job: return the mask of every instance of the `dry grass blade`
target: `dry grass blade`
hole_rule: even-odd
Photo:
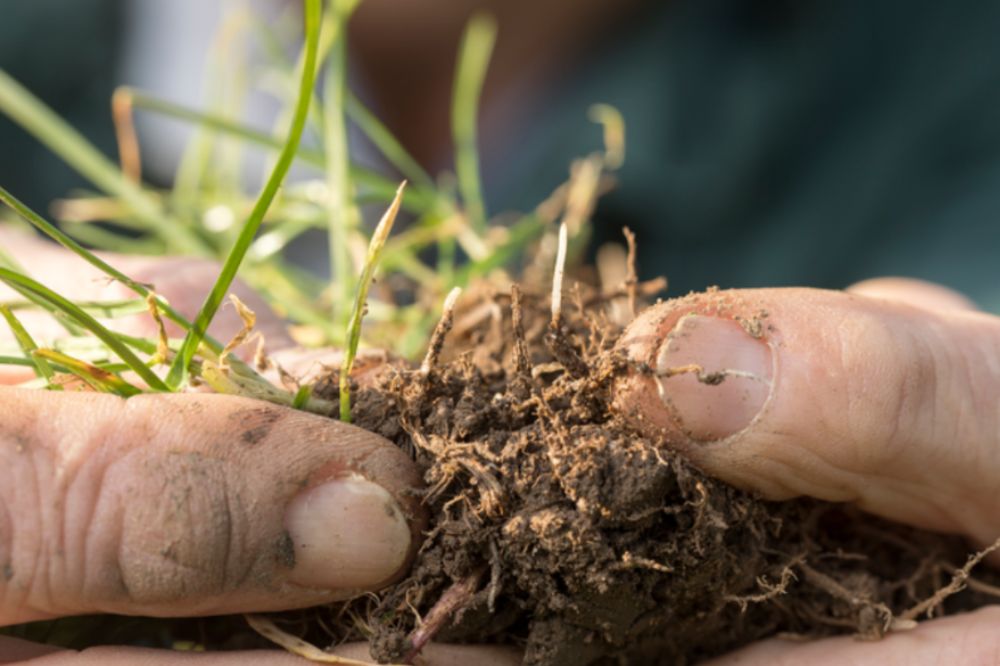
[[[165,326],[160,312],[159,301],[156,293],[150,290],[145,299],[148,310],[157,327],[157,344],[155,356],[149,360],[152,365],[169,363],[170,355],[168,337]]]
[[[111,102],[113,123],[118,147],[120,164],[124,176],[136,184],[141,183],[141,161],[139,144],[133,121],[133,107],[131,90],[120,86],[114,91]]]
[[[242,323],[242,328],[237,333],[226,345],[219,356],[219,366],[224,369],[228,367],[228,357],[250,337],[256,324],[256,314],[248,307],[234,294],[230,294],[229,297],[237,311]]]
[[[377,666],[374,662],[362,661],[338,656],[327,652],[277,627],[270,619],[257,615],[246,615],[245,618],[252,629],[265,638],[275,643],[289,652],[312,662],[345,666]]]
[[[625,286],[628,296],[628,300],[629,314],[631,318],[635,317],[637,309],[637,287],[638,283],[637,268],[637,248],[636,235],[627,226],[623,228],[623,232],[626,238],[628,250],[627,254],[626,267],[627,273],[626,275]]]
[[[605,104],[596,104],[590,107],[588,115],[592,121],[598,123],[602,126],[605,149],[604,163],[605,167],[611,170],[617,170],[624,164],[626,143],[625,138],[625,122],[620,112],[612,106]]]
[[[85,383],[95,391],[111,393],[125,397],[139,395],[142,390],[114,374],[92,364],[85,362],[53,349],[39,348],[32,352],[33,357],[43,359],[49,362],[58,364]]]

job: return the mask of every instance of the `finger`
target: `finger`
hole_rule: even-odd
[[[965,296],[944,286],[910,278],[885,277],[871,279],[856,283],[847,288],[847,292],[869,297],[884,299],[928,309],[944,311],[953,310],[974,310],[978,309],[974,303]]]
[[[773,499],[807,495],[834,501],[852,501],[878,515],[931,529],[964,533],[988,544],[1000,533],[997,499],[1000,488],[1000,373],[1000,319],[976,312],[927,310],[900,303],[835,292],[801,289],[724,291],[696,295],[651,307],[630,326],[621,343],[633,360],[656,370],[661,375],[637,374],[626,380],[619,394],[618,408],[642,428],[682,452],[710,474]],[[691,368],[703,367],[701,379]]]
[[[422,649],[415,663],[425,666],[467,666],[471,664],[478,666],[518,666],[522,663],[523,651],[507,646],[469,646],[463,645],[429,644]],[[341,646],[334,650],[335,655],[362,661],[371,659],[368,643],[354,643]]]
[[[879,641],[859,641],[852,637],[842,637],[799,643],[775,639],[762,642],[708,663],[703,666],[797,666],[804,663],[813,666],[840,666],[846,664],[854,666],[937,666],[943,664],[1000,664],[1000,607],[989,607],[970,613],[924,622],[913,630],[893,633]]]
[[[112,301],[138,298],[137,294],[63,248],[29,235],[0,229],[0,246],[16,257],[34,278],[68,299],[75,301]],[[135,257],[107,253],[100,255],[114,266],[140,283],[149,284],[189,321],[195,318],[221,269],[216,262],[203,259],[167,257]],[[273,351],[287,347],[293,343],[282,321],[257,293],[238,279],[231,289],[257,316],[257,330],[263,334],[269,350]],[[23,311],[18,313],[28,329],[40,343],[50,341],[65,334],[61,326],[45,313],[34,311]],[[109,327],[120,332],[141,337],[151,337],[157,335],[157,325],[150,315],[143,313],[105,322]],[[210,334],[223,341],[231,340],[241,329],[243,324],[236,310],[227,304],[222,307],[210,326]],[[18,295],[4,285],[0,285],[0,300],[20,299]],[[173,336],[181,334],[180,328],[167,321],[168,333]],[[0,326],[0,340],[11,338],[5,326]]]
[[[0,397],[0,625],[47,617],[95,612],[170,616],[213,614],[307,606],[382,586],[400,574],[412,555],[421,526],[420,509],[412,493],[420,478],[408,457],[382,438],[339,422],[246,399],[210,394],[142,395],[126,401],[101,394],[43,392],[5,388]]]
[[[35,643],[15,637],[0,636],[0,664],[12,664],[25,662],[48,654],[61,652],[61,648]]]
[[[344,357],[342,350],[327,347],[310,349],[299,347],[293,347],[280,350],[268,357],[273,363],[262,373],[264,377],[276,385],[282,385],[282,371],[302,385],[326,381],[338,373]],[[353,363],[351,376],[354,382],[363,387],[373,385],[382,373],[388,369],[406,367],[406,361],[381,349],[363,349],[358,351]]]
[[[183,652],[127,647],[100,647],[81,651],[55,650],[46,646],[39,646],[14,639],[0,637],[0,664],[24,663],[27,659],[38,658],[30,662],[31,666],[147,666],[268,666],[303,666],[309,662],[283,651],[267,650],[209,653]],[[419,663],[423,666],[466,666],[473,663],[479,666],[518,666],[521,662],[521,654],[512,648],[489,646],[432,645],[425,646]],[[332,652],[338,656],[365,661],[371,660],[367,644],[341,645]]]

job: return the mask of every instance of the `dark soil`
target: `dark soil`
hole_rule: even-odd
[[[645,664],[689,664],[775,634],[800,637],[849,632],[871,640],[911,623],[922,602],[946,586],[969,552],[962,540],[924,533],[866,516],[846,506],[813,501],[767,502],[707,477],[666,448],[636,432],[611,406],[617,378],[635,371],[613,347],[622,330],[605,315],[607,300],[579,288],[571,290],[558,331],[550,326],[547,297],[537,294],[485,293],[466,298],[467,306],[442,325],[432,344],[429,372],[392,367],[355,393],[354,422],[388,438],[411,454],[424,471],[431,526],[408,578],[387,590],[308,615],[295,615],[287,628],[323,646],[345,640],[369,640],[378,661],[411,661],[425,641],[500,642],[524,646],[528,665]],[[941,602],[926,604],[931,612],[982,605],[987,598],[972,589]],[[335,398],[335,379],[317,386],[318,393]]]

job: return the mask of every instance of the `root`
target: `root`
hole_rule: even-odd
[[[794,572],[795,567],[803,564],[805,556],[799,555],[791,560],[782,570],[777,583],[770,583],[762,576],[758,577],[756,583],[763,592],[747,595],[728,595],[723,598],[728,603],[736,603],[740,608],[744,614],[750,605],[769,601],[786,593],[790,584],[798,580]]]
[[[827,575],[814,569],[804,562],[797,565],[807,582],[834,598],[842,601],[858,611],[858,624],[854,626],[861,638],[879,638],[885,635],[894,625],[895,618],[891,610],[884,603],[874,602],[866,596],[861,596]]]
[[[404,660],[404,664],[413,664],[420,652],[445,625],[455,613],[467,605],[476,591],[485,572],[484,566],[463,579],[454,583],[445,591],[427,614],[422,624],[415,629],[408,639],[410,649]]]
[[[945,586],[936,591],[932,596],[918,603],[898,616],[898,620],[909,621],[914,621],[922,614],[931,612],[947,598],[965,588],[968,582],[972,569],[976,566],[989,554],[1000,548],[1000,537],[993,544],[971,556],[963,567],[954,571],[951,581]]]

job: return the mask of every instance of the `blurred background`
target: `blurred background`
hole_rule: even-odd
[[[623,224],[638,233],[642,276],[668,275],[671,296],[715,284],[726,287],[801,285],[837,288],[867,277],[890,274],[933,280],[961,290],[987,309],[1000,310],[1000,24],[1000,3],[867,0],[478,0],[365,0],[351,24],[352,86],[432,174],[450,166],[449,97],[461,30],[474,9],[488,9],[498,17],[499,34],[484,93],[480,137],[485,191],[490,210],[531,209],[565,178],[570,160],[600,147],[600,133],[586,116],[591,103],[617,106],[627,123],[627,155],[615,190],[599,202],[595,243],[620,239]],[[296,3],[224,0],[4,0],[0,28],[0,65],[110,155],[116,153],[109,104],[114,86],[125,83],[201,109],[218,100],[220,90],[205,90],[205,68],[247,46],[218,37],[227,20],[241,12],[297,30]],[[0,183],[38,209],[85,183],[5,117],[0,117]],[[176,122],[144,118],[139,128],[147,179],[167,186],[192,128]],[[243,110],[243,118],[264,128],[271,124],[278,107],[262,95]]]

